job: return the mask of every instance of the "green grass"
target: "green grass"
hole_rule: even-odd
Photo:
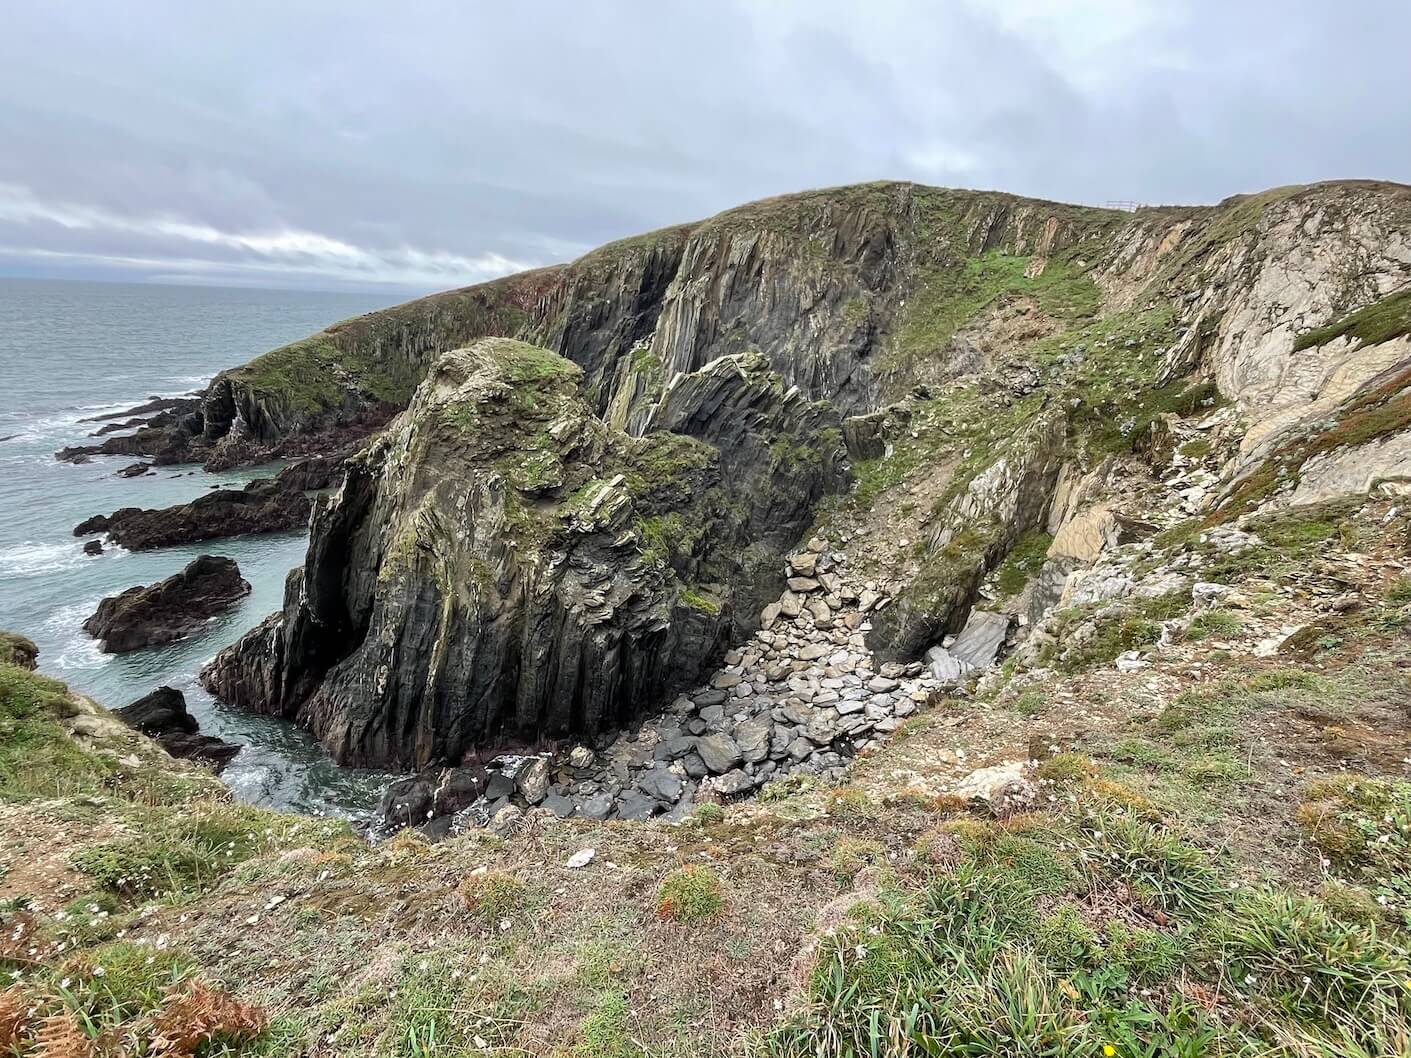
[[[724,906],[723,888],[718,875],[711,869],[699,866],[688,866],[671,872],[664,880],[658,890],[657,910],[660,917],[689,925],[703,923],[718,917]]]
[[[988,307],[1008,297],[1027,296],[1034,298],[1043,312],[1062,320],[1084,319],[1095,315],[1100,305],[1100,292],[1069,254],[1054,256],[1040,276],[1029,280],[1024,274],[1032,259],[994,251],[964,259],[958,264],[936,264],[922,271],[909,294],[900,325],[892,358],[898,367],[910,366],[919,358],[937,358],[954,334]]]
[[[1402,576],[1390,584],[1384,594],[1386,602],[1394,606],[1401,606],[1411,602],[1411,576]]]
[[[522,880],[504,871],[493,870],[469,875],[462,881],[460,889],[461,895],[471,913],[487,925],[494,926],[504,919],[522,911],[526,904],[529,894],[528,886]]]
[[[122,897],[142,899],[174,893],[196,893],[210,888],[221,878],[251,858],[284,846],[297,835],[314,845],[327,845],[348,835],[348,826],[285,816],[252,806],[220,803],[202,806],[201,810],[177,813],[155,809],[136,815],[136,832],[75,851],[70,863],[102,889]]]
[[[1357,348],[1380,344],[1411,332],[1411,289],[1403,289],[1387,296],[1339,320],[1303,333],[1296,338],[1293,350],[1298,351],[1322,345],[1343,337],[1355,340]]]
[[[630,1058],[642,1053],[632,1041],[629,1034],[629,1014],[626,997],[620,993],[613,992],[602,995],[579,1026],[572,1054],[576,1058]]]
[[[58,718],[68,712],[66,688],[63,684],[9,664],[0,664],[0,798],[15,800],[101,792],[113,781],[118,770],[112,762],[80,749],[59,726]]]
[[[845,836],[840,838],[831,851],[829,858],[829,863],[836,877],[841,881],[849,881],[864,867],[880,862],[884,859],[884,848],[874,840]]]
[[[1243,621],[1237,613],[1228,610],[1218,609],[1206,611],[1196,616],[1187,629],[1185,636],[1188,641],[1197,642],[1212,636],[1222,638],[1238,635],[1243,630]]]
[[[171,988],[195,973],[195,963],[187,954],[170,950],[156,950],[150,945],[119,941],[91,949],[65,971],[57,989],[65,1007],[76,1014],[87,1031],[111,1029],[158,1008]],[[69,982],[67,987],[62,986],[63,979]]]
[[[37,657],[38,649],[32,640],[18,634],[0,631],[0,665],[23,667],[26,661],[31,662]]]
[[[1184,593],[1177,592],[1151,599],[1131,599],[1123,601],[1116,614],[1098,620],[1091,636],[1070,650],[1066,646],[1076,630],[1086,626],[1085,620],[1095,607],[1084,606],[1061,612],[1055,628],[1059,643],[1049,651],[1062,657],[1061,667],[1068,672],[1076,672],[1094,667],[1111,665],[1119,655],[1156,644],[1160,639],[1163,621],[1178,617],[1190,607],[1190,597]]]
[[[995,584],[1007,596],[1016,595],[1023,590],[1030,580],[1044,565],[1052,538],[1049,534],[1035,529],[1020,537],[995,573]]]
[[[1118,807],[1088,763],[1073,757],[1062,771],[1075,797],[1075,815],[1030,817],[1017,833],[1000,824],[961,820],[949,827],[961,840],[964,859],[914,890],[894,891],[854,909],[847,924],[825,941],[809,981],[807,1007],[768,1034],[766,1052],[779,1058],[986,1054],[1087,1058],[1110,1054],[1154,1056],[1372,1054],[1405,1027],[1410,993],[1406,952],[1398,941],[1315,900],[1279,890],[1232,888],[1222,862],[1165,824]],[[1052,870],[1025,869],[1034,848],[1062,867],[1058,885]],[[1217,1008],[1207,1011],[1178,999],[1198,985]],[[1296,1038],[1301,1048],[1280,1049]]]
[[[689,587],[682,587],[678,597],[680,602],[703,613],[714,616],[721,612],[722,604],[719,598],[700,589]]]

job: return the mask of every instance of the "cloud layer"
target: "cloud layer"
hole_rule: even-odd
[[[1393,1],[1338,5],[1180,0],[903,0],[661,4],[635,0],[512,6],[427,0],[414,4],[136,0],[130,4],[37,4],[11,7],[0,56],[0,273],[77,275],[279,285],[440,288],[569,257],[610,238],[712,213],[749,199],[809,187],[886,177],[999,189],[1071,201],[1200,202],[1283,183],[1352,176],[1407,180],[1411,169],[1411,71],[1404,57],[1411,7]]]

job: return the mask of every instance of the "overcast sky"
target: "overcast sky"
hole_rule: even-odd
[[[0,0],[0,274],[417,291],[464,285],[523,267],[571,258],[596,244],[780,192],[888,177],[1074,201],[1208,202],[1273,185],[1347,176],[1411,181],[1411,5],[1401,0],[887,0],[562,2],[223,0]]]

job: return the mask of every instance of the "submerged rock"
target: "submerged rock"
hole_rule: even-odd
[[[83,625],[84,631],[101,640],[100,648],[106,653],[122,653],[183,638],[197,629],[210,618],[233,605],[250,592],[250,585],[241,578],[238,566],[233,559],[213,556],[200,556],[180,572],[154,585],[133,587],[117,596],[104,598],[96,611]]]
[[[126,707],[115,710],[115,714],[131,727],[153,738],[173,757],[201,761],[219,773],[239,752],[242,747],[212,736],[200,735],[198,721],[189,713],[183,694],[174,688],[162,686]]]

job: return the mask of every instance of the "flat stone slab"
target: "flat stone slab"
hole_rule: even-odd
[[[949,649],[950,655],[976,668],[986,668],[992,665],[1008,631],[1010,620],[1008,615],[978,610],[973,610],[963,629]]]

